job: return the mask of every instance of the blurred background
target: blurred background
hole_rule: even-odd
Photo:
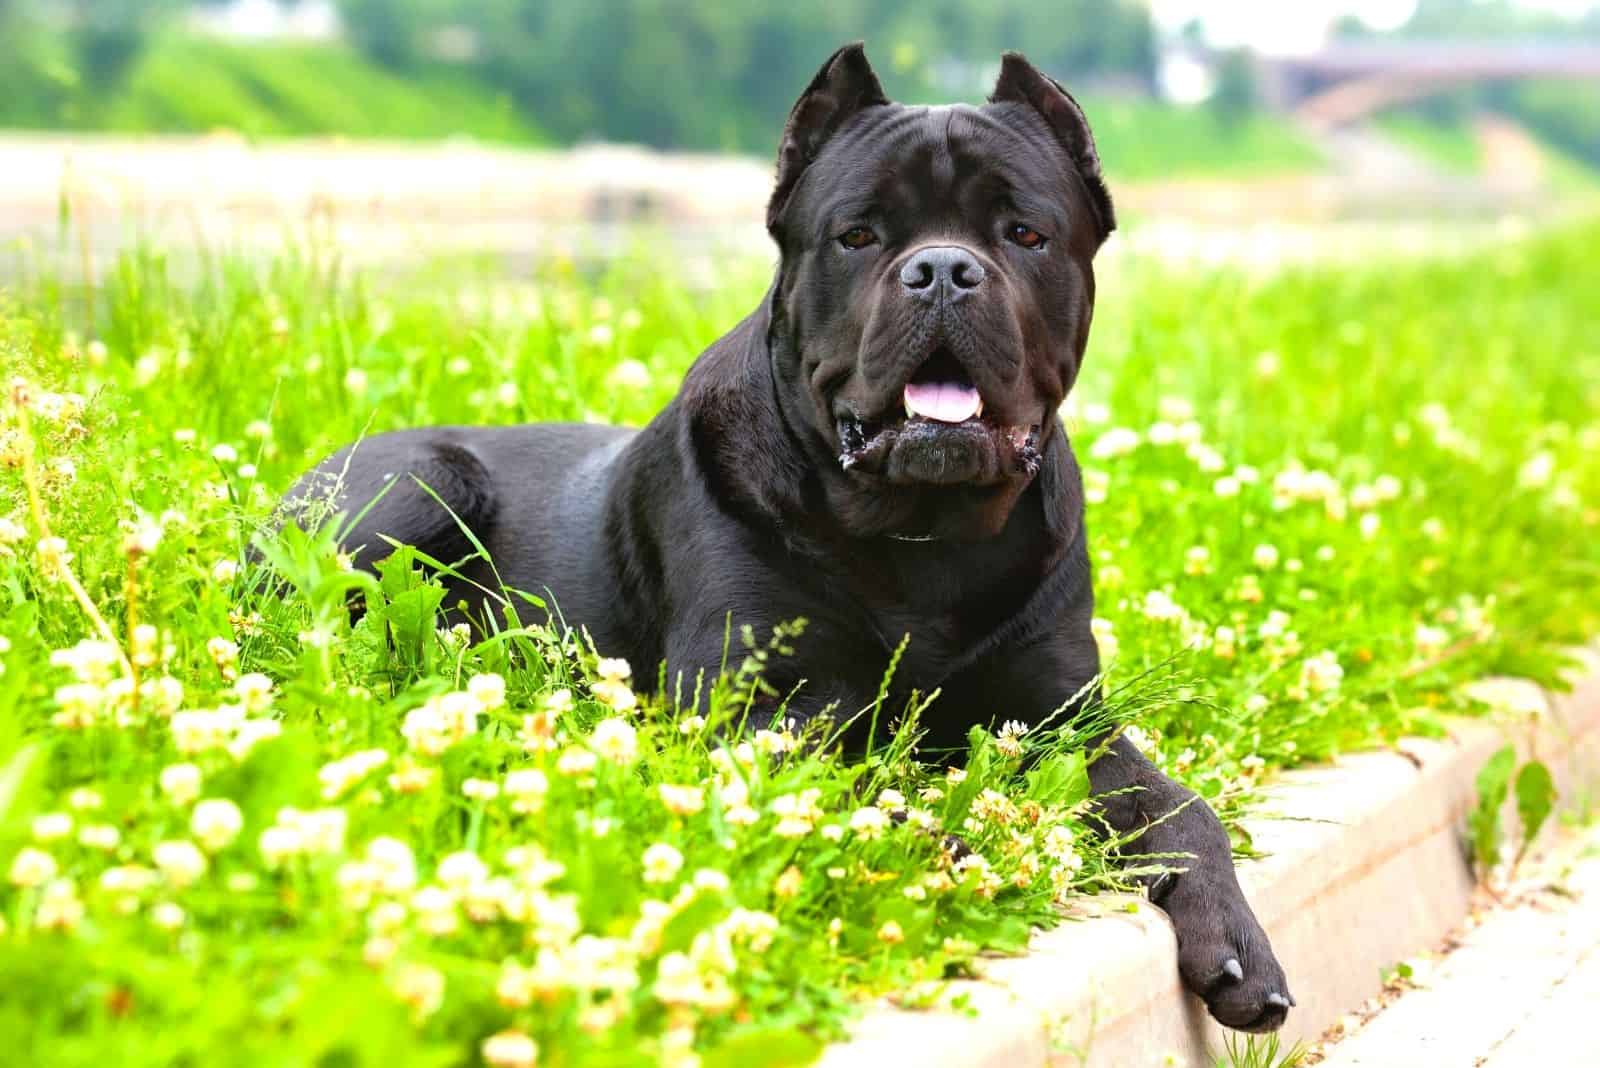
[[[248,246],[321,236],[372,261],[463,251],[531,261],[550,255],[604,258],[645,231],[709,258],[723,249],[757,247],[776,140],[787,109],[822,60],[841,42],[863,38],[891,97],[907,102],[981,100],[992,83],[1002,49],[1019,49],[1076,93],[1090,116],[1126,225],[1112,247],[1182,259],[1265,261],[1370,253],[1376,244],[1430,249],[1590,210],[1600,186],[1600,5],[1584,0],[1050,0],[876,0],[872,4],[740,0],[0,0],[0,244],[33,253],[73,230],[70,254],[85,270],[131,240]]]

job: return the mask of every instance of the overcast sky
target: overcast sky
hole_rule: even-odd
[[[1352,13],[1377,29],[1392,29],[1406,22],[1416,5],[1416,0],[1149,0],[1156,20],[1163,28],[1177,29],[1198,16],[1205,27],[1209,41],[1225,47],[1247,45],[1261,52],[1276,53],[1304,51],[1316,48],[1333,19]],[[1518,6],[1578,15],[1596,7],[1600,0],[1517,0]]]

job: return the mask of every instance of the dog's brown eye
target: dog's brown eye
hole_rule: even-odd
[[[1037,231],[1023,224],[1017,224],[1012,226],[1008,234],[1009,239],[1020,246],[1029,249],[1039,249],[1045,244],[1046,238]]]
[[[858,250],[877,243],[879,237],[868,227],[853,227],[840,236],[839,240],[842,246],[851,250]]]

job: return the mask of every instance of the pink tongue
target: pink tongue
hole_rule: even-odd
[[[943,422],[958,423],[978,415],[980,407],[980,395],[974,387],[954,382],[922,382],[906,384],[904,398],[908,413]]]

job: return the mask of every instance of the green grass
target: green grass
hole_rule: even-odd
[[[498,1032],[536,1039],[546,1064],[802,1064],[876,992],[924,1002],[982,946],[1014,949],[1065,900],[1116,880],[1084,826],[1082,733],[974,734],[963,780],[909,759],[916,713],[869,759],[830,758],[825,739],[755,734],[740,722],[769,638],[730,633],[730,667],[707,725],[657,702],[633,709],[620,667],[545,629],[527,600],[500,635],[464,642],[434,630],[439,591],[402,566],[375,582],[344,570],[327,540],[288,535],[263,543],[279,578],[236,562],[277,493],[310,461],[363,432],[421,423],[576,418],[642,423],[671,395],[691,358],[760,299],[764,278],[730,266],[719,289],[690,293],[637,257],[589,279],[558,263],[530,283],[444,270],[410,282],[342,277],[304,256],[256,266],[211,261],[192,285],[152,250],[126,258],[92,296],[28,272],[0,302],[0,357],[13,384],[0,428],[0,907],[0,1030],[26,1063],[473,1064]],[[1595,633],[1600,562],[1600,362],[1590,310],[1600,296],[1593,227],[1456,262],[1295,271],[1270,280],[1135,267],[1106,274],[1088,365],[1067,420],[1087,472],[1102,644],[1116,713],[1138,723],[1142,745],[1233,820],[1273,770],[1437,726],[1462,681],[1492,670],[1552,678],[1560,645]],[[951,871],[938,843],[947,831],[972,843],[988,867]],[[515,1036],[489,1048],[511,1064],[527,1049]],[[344,606],[354,595],[370,609],[353,627]],[[1018,749],[1041,759],[1024,775]]]
[[[1463,174],[1477,173],[1482,162],[1480,146],[1473,130],[1464,122],[1442,123],[1412,112],[1394,111],[1378,115],[1373,122],[1382,133],[1446,171]]]
[[[1129,181],[1183,177],[1249,177],[1315,171],[1325,166],[1321,154],[1283,118],[1263,113],[1229,122],[1205,107],[1182,107],[1134,98],[1085,95],[1080,101],[1092,125],[1099,154],[1112,180]]]
[[[101,99],[78,99],[68,116],[72,126],[135,132],[207,132],[222,129],[253,137],[337,135],[355,138],[425,139],[464,135],[491,141],[538,143],[543,139],[533,122],[465,74],[443,67],[403,76],[381,69],[345,46],[314,44],[247,45],[172,34],[155,43],[130,71],[126,84]]]

